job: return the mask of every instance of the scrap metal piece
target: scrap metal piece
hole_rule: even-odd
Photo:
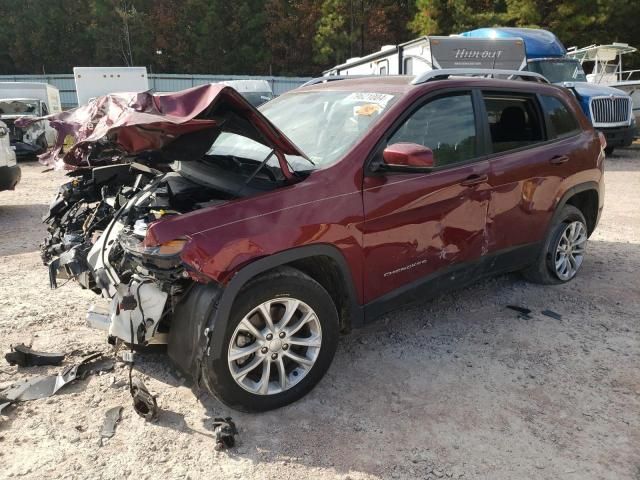
[[[53,395],[63,387],[77,378],[83,378],[90,372],[92,372],[95,364],[90,362],[102,356],[102,353],[97,352],[89,355],[85,357],[77,364],[65,366],[57,375],[43,376],[39,376],[17,382],[0,392],[0,401],[26,401],[45,398]]]
[[[11,347],[12,352],[5,354],[6,361],[11,365],[18,365],[22,367],[49,365],[57,365],[61,363],[65,356],[63,353],[57,353],[41,352],[33,350],[29,347],[23,344],[19,344],[19,345]]]
[[[111,408],[105,412],[105,417],[100,433],[100,446],[102,446],[103,439],[108,438],[112,438],[115,433],[116,425],[120,422],[121,418],[121,414],[123,410],[123,406],[117,406],[112,408]]]
[[[131,393],[133,400],[134,409],[138,415],[148,421],[152,421],[156,419],[158,414],[158,409],[156,399],[150,393],[142,381],[137,377],[132,380],[131,389]]]
[[[531,310],[525,307],[521,307],[516,305],[507,305],[506,308],[508,308],[517,312],[520,313],[519,318],[521,318],[527,320],[531,319],[533,318],[529,315],[531,312]]]
[[[557,320],[562,320],[562,315],[555,312],[551,310],[544,310],[540,312],[544,315]]]
[[[222,418],[217,416],[214,420],[214,433],[216,437],[216,441],[215,450],[221,450],[225,448],[232,448],[235,444],[235,437],[238,433],[236,426],[231,417]]]

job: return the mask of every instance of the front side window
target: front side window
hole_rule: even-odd
[[[465,93],[436,98],[428,102],[411,115],[390,138],[388,142],[389,145],[402,142],[419,144],[430,148],[433,152],[436,167],[460,163],[476,157],[476,130],[472,98],[470,93]]]
[[[552,131],[552,135],[555,137],[561,137],[573,134],[579,130],[579,126],[577,121],[573,114],[568,109],[560,100],[552,96],[542,95],[542,103],[544,108],[547,113]]]
[[[543,129],[535,98],[527,95],[509,94],[484,92],[483,95],[489,124],[493,153],[497,153],[520,148],[544,141]]]

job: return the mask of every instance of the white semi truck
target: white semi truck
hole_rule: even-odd
[[[60,94],[58,88],[45,83],[23,82],[0,82],[0,120],[8,127],[11,147],[18,157],[37,155],[55,143],[56,131],[45,121],[36,122],[25,128],[17,127],[14,123],[17,118],[24,117],[39,117],[61,112]]]

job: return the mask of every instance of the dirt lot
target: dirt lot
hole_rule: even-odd
[[[527,284],[517,275],[505,276],[387,315],[371,326],[343,337],[330,372],[310,395],[288,408],[253,416],[231,411],[205,394],[194,395],[160,354],[146,354],[137,367],[163,410],[157,423],[146,423],[133,412],[125,382],[126,368],[72,384],[50,399],[28,402],[6,409],[0,419],[0,477],[47,478],[151,478],[161,473],[164,478],[296,478],[348,479],[397,478],[584,479],[589,478],[640,479],[640,145],[608,159],[606,208],[599,227],[589,243],[587,260],[579,277],[567,286],[544,287]],[[63,177],[60,173],[43,173],[40,164],[27,163],[17,192],[0,192],[0,352],[7,352],[11,343],[33,342],[34,349],[68,351],[98,349],[108,351],[104,335],[85,326],[85,310],[95,296],[72,284],[50,292],[47,274],[39,259],[38,244],[45,231],[39,219]],[[216,453],[212,436],[212,417],[232,415],[240,428],[239,447]],[[99,448],[98,436],[106,409],[119,405],[126,407],[114,437]],[[57,367],[12,368],[1,359],[0,387],[27,376],[56,371]],[[506,304],[524,305],[535,311],[531,320],[520,319]],[[561,321],[540,314],[546,308],[562,314]]]

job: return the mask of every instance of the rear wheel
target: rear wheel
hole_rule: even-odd
[[[300,398],[310,391],[322,377],[330,365],[336,349],[339,329],[337,312],[331,298],[324,288],[313,279],[293,268],[282,268],[250,282],[237,297],[225,335],[224,350],[221,358],[208,362],[205,374],[206,385],[213,394],[226,404],[242,411],[263,411],[282,407]]]
[[[526,278],[531,281],[544,284],[556,284],[568,282],[576,276],[582,265],[586,251],[586,245],[588,237],[588,231],[585,218],[580,210],[570,205],[566,205],[562,210],[557,220],[550,230],[542,251],[536,263],[523,272]]]

